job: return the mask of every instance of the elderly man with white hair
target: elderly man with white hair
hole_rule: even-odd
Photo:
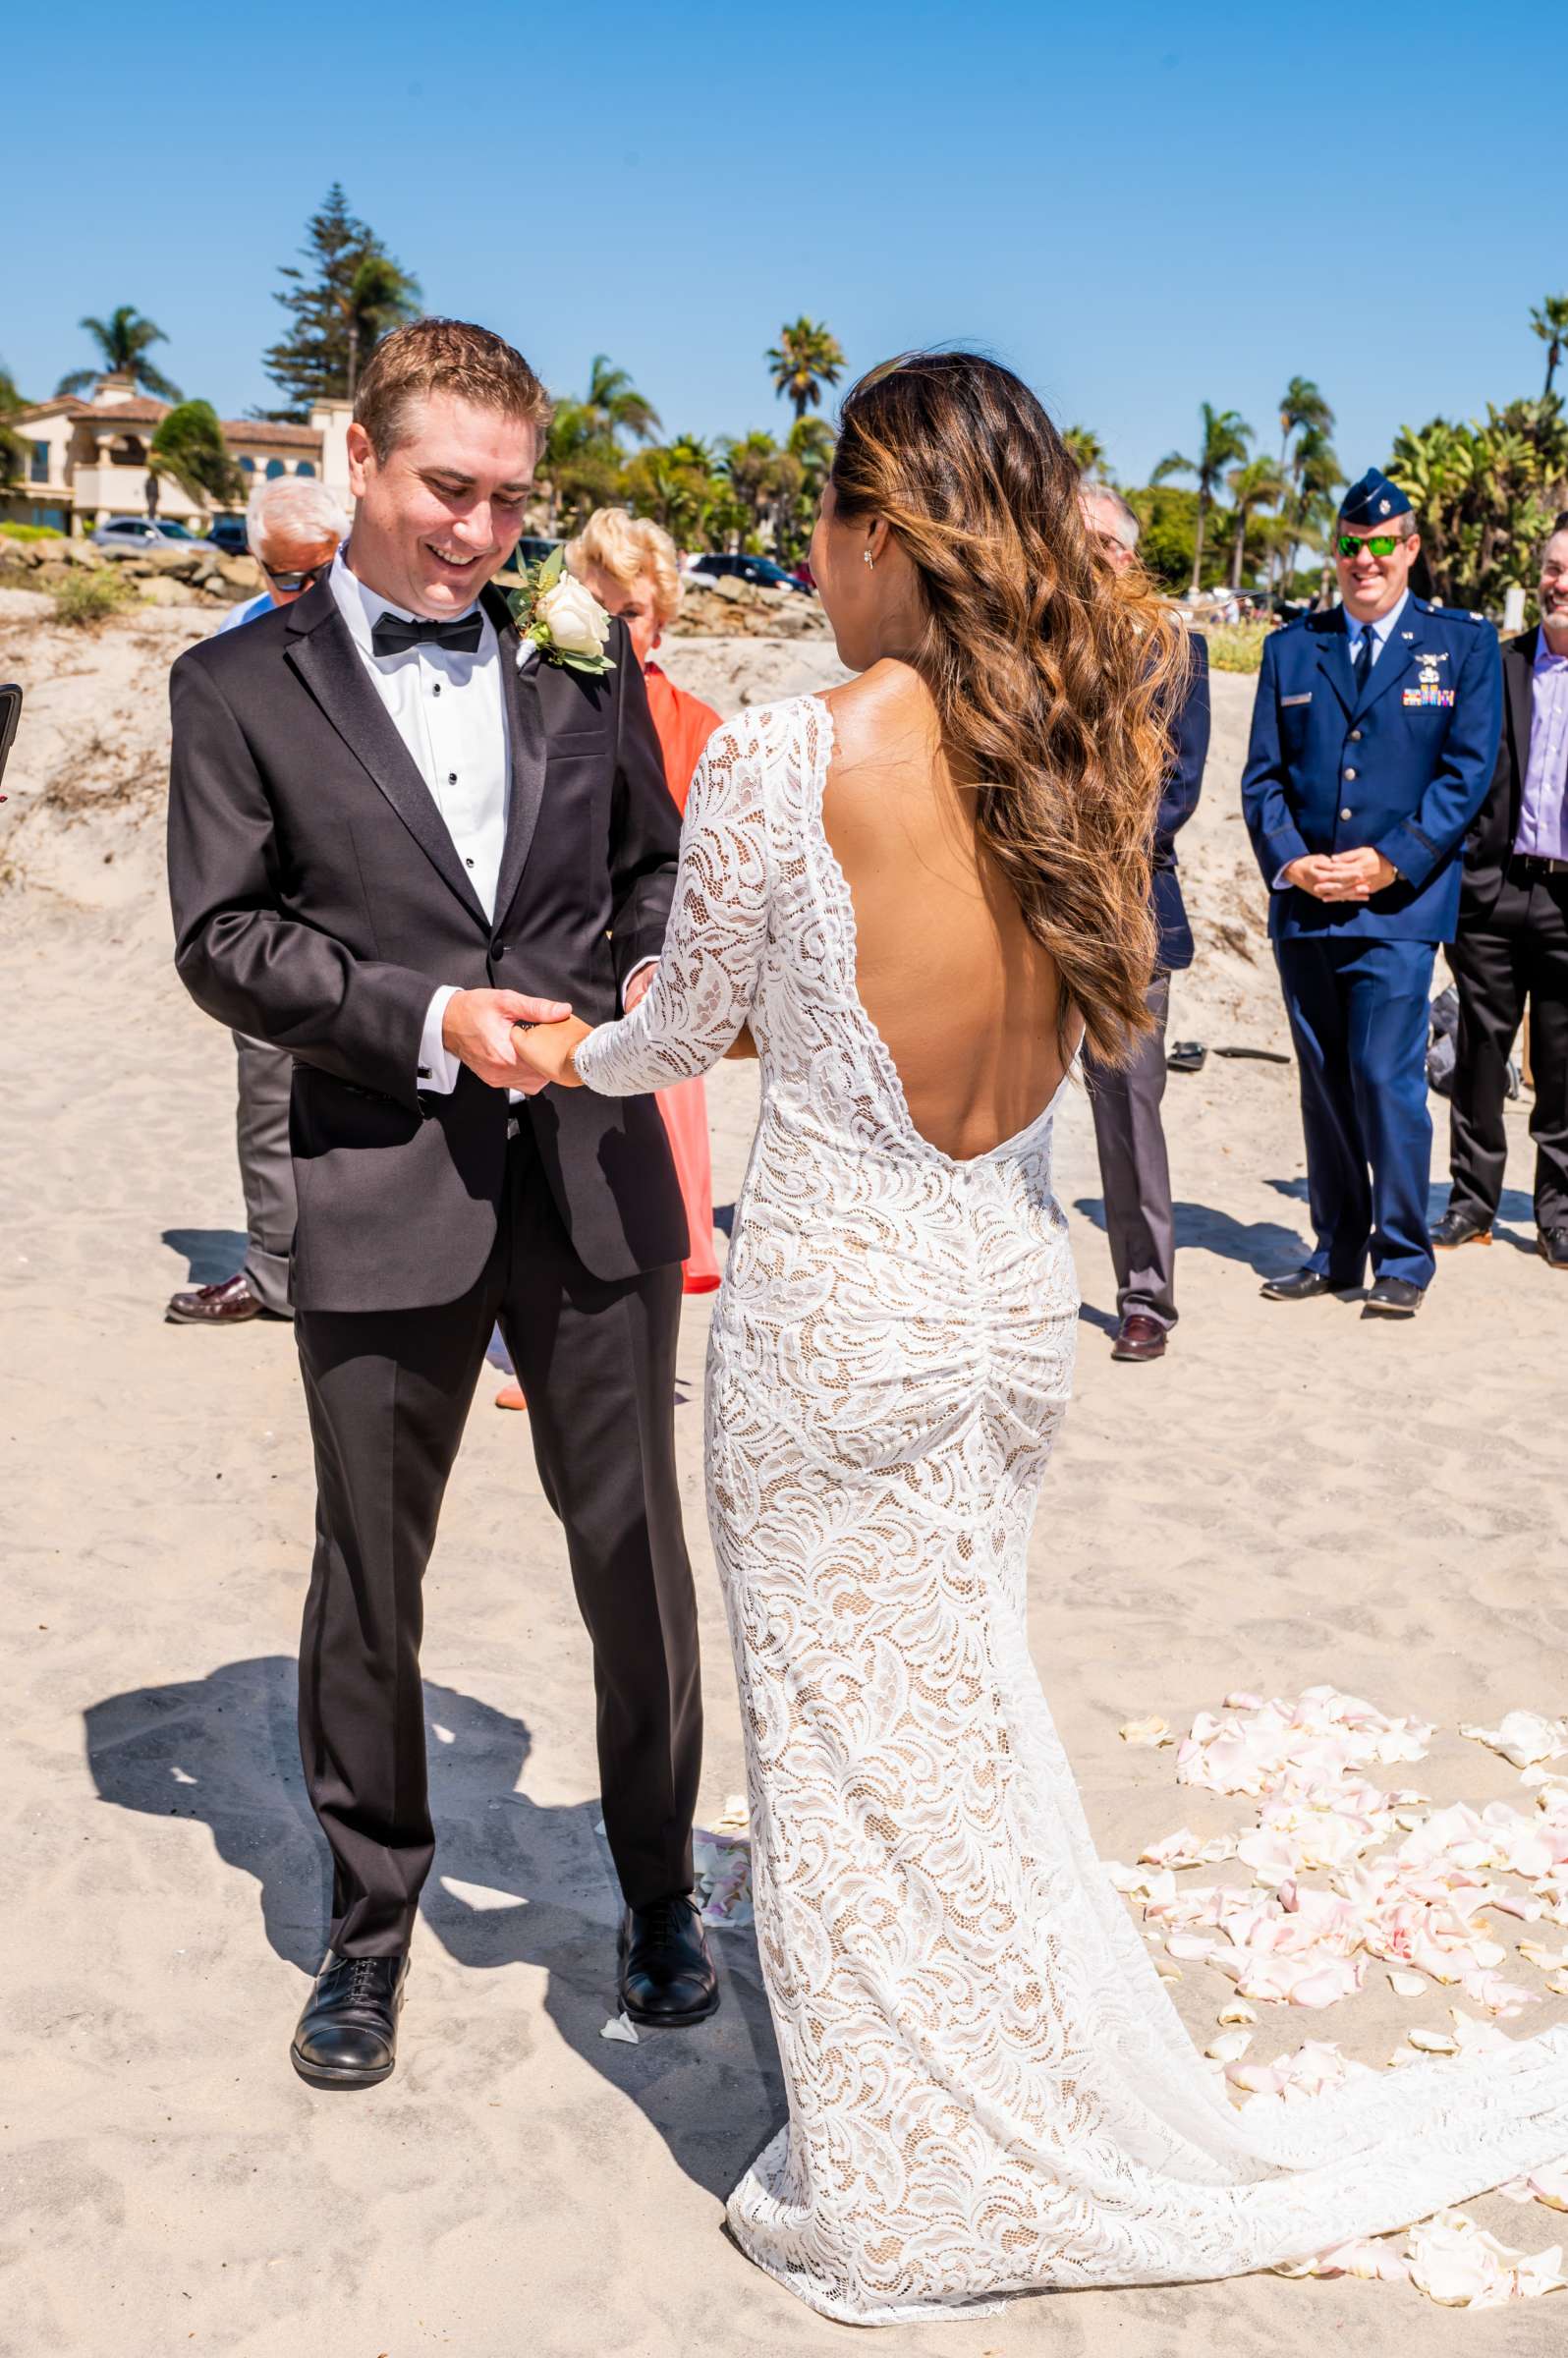
[[[238,1057],[238,1151],[247,1216],[247,1255],[241,1269],[228,1278],[176,1293],[166,1308],[170,1322],[228,1327],[264,1315],[292,1318],[291,1271],[296,1201],[289,1146],[289,1107],[293,1063],[290,1053],[237,1032],[233,1034]],[[260,595],[230,611],[217,630],[233,630],[302,595],[329,566],[349,531],[349,519],[327,487],[316,478],[286,476],[262,481],[252,492],[247,511],[248,542],[266,584]]]

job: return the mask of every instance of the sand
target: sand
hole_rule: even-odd
[[[174,2351],[375,2358],[448,2349],[476,2358],[827,2353],[849,2342],[744,2262],[720,2231],[722,2196],[780,2117],[781,2093],[751,1934],[717,1934],[726,2003],[699,2032],[608,2044],[615,1895],[595,1809],[588,1660],[522,1421],[477,1392],[429,1577],[425,1664],[439,1858],[424,1902],[397,2076],[377,2093],[332,2100],[297,2081],[285,2046],[320,1946],[328,1885],[294,1749],[292,1662],[311,1532],[309,1459],[290,1330],[269,1322],[215,1336],[162,1323],[168,1291],[238,1263],[232,1048],[173,978],[160,875],[163,667],[207,620],[172,609],[84,638],[43,626],[35,599],[0,599],[0,672],[30,689],[0,824],[8,1117],[0,1144],[10,1825],[0,2062],[6,2162],[0,2345],[7,2358],[170,2358]],[[1414,1780],[1441,1799],[1520,1798],[1513,1771],[1455,1733],[1457,1721],[1560,1707],[1563,1662],[1562,1282],[1532,1256],[1526,1108],[1509,1109],[1513,1156],[1497,1244],[1447,1263],[1414,1325],[1365,1321],[1354,1304],[1267,1305],[1257,1281],[1300,1257],[1305,1184],[1292,1071],[1213,1057],[1167,1094],[1181,1240],[1181,1325],[1159,1367],[1109,1362],[1110,1284],[1089,1110],[1076,1096],[1059,1119],[1060,1175],[1086,1296],[1077,1395],[1034,1536],[1032,1620],[1036,1656],[1104,1854],[1122,1858],[1185,1821],[1207,1834],[1238,1812],[1174,1786],[1170,1753],[1129,1752],[1118,1724],[1151,1711],[1180,1725],[1237,1686],[1287,1695],[1327,1680],[1443,1731]],[[1232,2358],[1314,2347],[1542,2357],[1561,2346],[1568,2295],[1467,2319],[1397,2286],[1254,2280],[1028,2301],[998,2320],[886,2331],[876,2347],[933,2358]],[[1185,841],[1201,962],[1174,991],[1173,1036],[1279,1047],[1284,1037],[1236,794],[1252,683],[1223,677],[1204,803]],[[707,1305],[687,1304],[677,1430],[704,1637],[709,1736],[701,1814],[710,1823],[742,1781],[737,1709],[700,1497],[700,1387]],[[1322,2013],[1263,2007],[1255,2057],[1321,2036],[1380,2064],[1411,2020],[1442,2021],[1443,1999],[1401,2003],[1374,1971],[1363,1995]],[[834,677],[820,646],[684,642],[669,668],[727,707]],[[717,1202],[731,1202],[745,1162],[756,1076],[731,1066],[711,1083]],[[1209,2038],[1224,1985],[1193,1968],[1176,1993],[1194,2032]],[[1557,2241],[1547,2212],[1475,2206],[1510,2244]],[[1513,2032],[1562,2013],[1543,2001]]]

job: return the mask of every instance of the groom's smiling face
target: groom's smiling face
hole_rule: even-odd
[[[415,406],[403,436],[379,460],[363,425],[351,424],[348,436],[350,483],[357,502],[349,554],[353,570],[370,589],[405,610],[433,620],[465,610],[510,558],[521,533],[538,451],[538,429],[529,421],[437,392]]]

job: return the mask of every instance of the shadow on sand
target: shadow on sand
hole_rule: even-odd
[[[782,2088],[752,1932],[724,1930],[712,1936],[724,1993],[719,2015],[691,2033],[645,2034],[636,2049],[599,2037],[614,2004],[614,1945],[618,1898],[594,1802],[542,1807],[518,1788],[532,1743],[525,1723],[468,1695],[427,1682],[423,1699],[438,1858],[420,1901],[422,1925],[460,1964],[479,1971],[523,1963],[546,1974],[544,2009],[566,2044],[641,2106],[688,2175],[719,2198],[728,2192],[783,2113]],[[95,1703],[84,1713],[87,1757],[99,1798],[129,1812],[205,1823],[222,1861],[257,1881],[264,1933],[275,1952],[309,1975],[320,1961],[330,1904],[330,1864],[306,1796],[295,1732],[295,1663],[271,1656],[225,1663],[202,1679],[134,1690]],[[409,2030],[418,2037],[417,1980],[411,1993]]]

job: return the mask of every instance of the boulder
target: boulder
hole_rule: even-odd
[[[98,547],[87,538],[64,537],[57,541],[34,544],[47,555],[47,559],[85,570],[100,570],[110,561]]]
[[[140,550],[136,557],[126,561],[128,570],[188,582],[197,580],[213,561],[205,552],[172,542],[159,545],[149,545]]]
[[[230,590],[247,596],[253,596],[260,591],[262,585],[259,567],[253,557],[221,555],[216,560],[217,572],[222,581]]]
[[[166,574],[148,579],[141,585],[140,592],[142,603],[163,607],[184,606],[204,603],[200,591],[191,583],[174,576]]]

